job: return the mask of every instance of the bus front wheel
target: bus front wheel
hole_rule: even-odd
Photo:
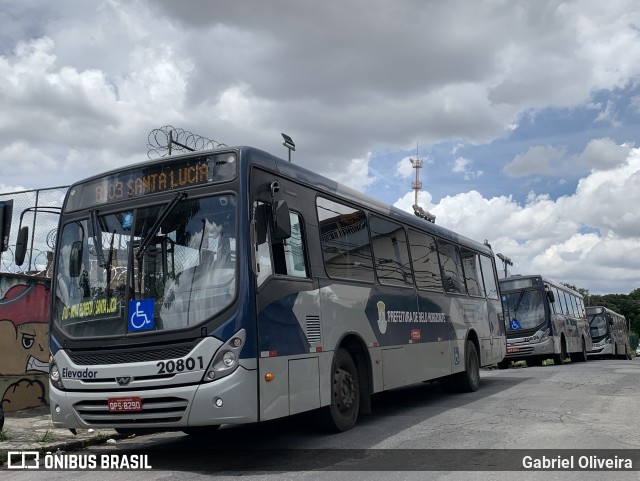
[[[509,368],[511,364],[511,360],[504,360],[497,363],[498,368],[502,370],[507,369]]]
[[[566,345],[566,341],[563,337],[561,340],[561,353],[559,354],[555,354],[553,357],[554,361],[554,365],[561,365],[565,364],[567,357],[568,357]]]
[[[357,370],[353,358],[347,350],[340,348],[336,353],[333,365],[331,395],[332,393],[332,401],[330,405],[322,408],[319,414],[321,426],[333,432],[343,432],[352,428],[356,423],[359,414],[360,396],[360,388]]]
[[[527,366],[530,367],[538,367],[543,365],[543,358],[539,356],[535,357],[532,357],[526,360]]]
[[[570,356],[572,362],[585,362],[587,361],[587,357],[586,344],[583,338],[582,343],[582,348],[581,352],[575,353],[571,353]]]

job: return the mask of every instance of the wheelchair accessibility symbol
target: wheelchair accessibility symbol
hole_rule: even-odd
[[[151,330],[155,328],[154,315],[154,299],[141,299],[139,300],[133,300],[129,302],[129,308],[128,331],[133,332]]]

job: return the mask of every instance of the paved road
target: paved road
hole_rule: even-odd
[[[477,393],[447,394],[436,383],[419,385],[374,396],[373,415],[364,417],[353,430],[337,435],[319,433],[308,416],[248,426],[226,427],[209,436],[195,438],[178,433],[166,433],[130,438],[91,452],[98,454],[149,454],[151,463],[164,469],[135,473],[136,479],[198,479],[204,470],[240,469],[229,473],[229,480],[241,474],[252,479],[296,479],[300,477],[330,479],[386,479],[399,476],[389,471],[398,471],[403,479],[420,479],[418,471],[436,466],[439,471],[430,475],[431,479],[600,479],[639,479],[640,462],[640,359],[630,361],[616,360],[482,372],[481,388]],[[625,458],[634,452],[634,472],[507,472],[488,472],[486,466],[487,456],[495,457],[495,470],[502,471],[521,464],[524,456],[555,458],[570,456],[568,449],[578,449],[599,459]],[[108,473],[82,472],[73,475],[86,479],[102,479]],[[12,473],[6,479],[41,479],[36,474]],[[47,479],[66,479],[69,472],[47,472]],[[109,479],[128,479],[125,472],[112,472]],[[475,472],[474,465],[481,473],[461,472],[460,468]],[[220,456],[219,449],[232,450]],[[501,450],[488,454],[489,449]]]

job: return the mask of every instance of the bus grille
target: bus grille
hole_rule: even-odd
[[[76,403],[74,408],[80,418],[86,423],[90,425],[128,425],[133,424],[137,425],[171,423],[180,421],[186,411],[188,404],[188,400],[176,397],[168,397],[146,398],[142,397],[142,411],[117,413],[109,412],[107,404],[107,400],[87,400]]]
[[[193,349],[194,345],[190,343],[187,345],[182,345],[159,349],[153,349],[147,350],[143,348],[139,350],[98,352],[69,352],[69,356],[75,365],[86,365],[119,364],[182,358]]]

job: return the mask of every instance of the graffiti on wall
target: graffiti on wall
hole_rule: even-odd
[[[13,411],[47,404],[47,380],[49,351],[48,346],[48,325],[50,290],[46,280],[17,276],[0,275],[0,390],[2,407],[5,412]]]

